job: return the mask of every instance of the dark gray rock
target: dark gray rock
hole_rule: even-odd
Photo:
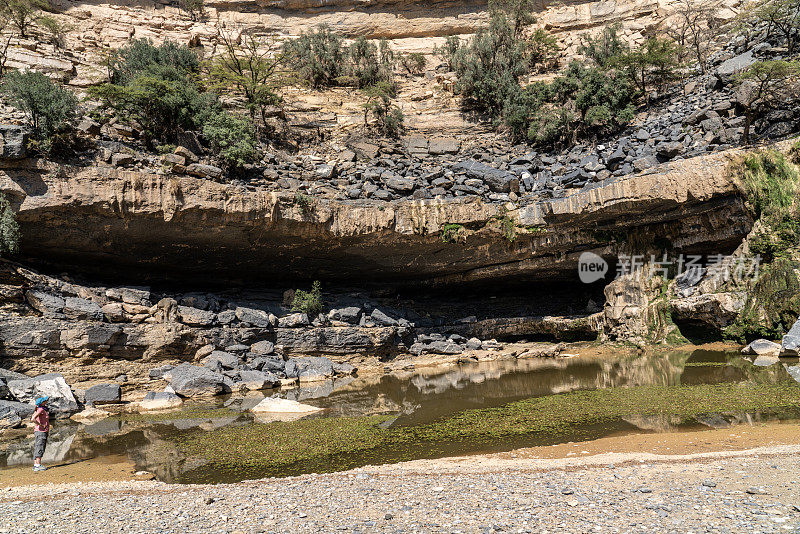
[[[349,376],[357,374],[357,368],[354,366],[346,362],[333,362],[332,366],[335,375],[340,376]]]
[[[43,396],[51,397],[48,403],[51,411],[55,414],[68,415],[78,411],[78,404],[70,388],[61,374],[53,373],[22,380],[8,380],[7,385],[12,397],[20,402],[33,404],[36,398]]]
[[[75,297],[68,297],[64,300],[63,313],[68,319],[81,320],[102,321],[104,315],[100,306],[96,303],[86,299]]]
[[[0,400],[0,413],[8,410],[12,411],[23,419],[26,419],[31,417],[34,411],[34,404],[32,403],[21,402],[10,400]]]
[[[250,346],[250,352],[255,355],[261,355],[272,354],[274,351],[274,344],[270,341],[265,340],[257,342]]]
[[[185,397],[190,397],[222,394],[225,390],[225,383],[223,375],[212,371],[206,368],[185,363],[176,367],[170,371],[170,386],[176,394]]]
[[[683,153],[684,149],[685,148],[683,144],[677,141],[672,142],[662,142],[656,145],[656,153],[660,156],[667,159],[671,159]]]
[[[280,379],[277,375],[270,372],[266,372],[254,370],[244,370],[239,372],[239,380],[248,390],[253,391],[271,388],[280,385]]]
[[[286,369],[286,362],[280,356],[262,356],[251,359],[250,366],[257,370],[279,374],[284,374]]]
[[[105,291],[106,295],[109,299],[123,302],[129,304],[135,304],[147,306],[151,306],[151,293],[149,288],[143,287],[121,287],[119,288],[110,288]]]
[[[346,308],[332,309],[328,314],[328,319],[334,321],[339,321],[354,324],[358,324],[362,311],[360,307],[355,306],[345,307]]]
[[[178,306],[178,316],[181,323],[191,326],[199,326],[203,327],[207,326],[211,326],[214,322],[216,314],[212,311],[208,311],[186,306]]]
[[[753,54],[752,49],[746,52],[729,59],[720,64],[715,71],[716,76],[725,84],[730,83],[735,75],[745,70],[757,61]]]
[[[234,354],[223,351],[212,351],[203,361],[203,366],[214,371],[218,371],[221,369],[234,369],[238,367],[239,363],[239,358]]]
[[[14,160],[19,159],[23,159],[27,157],[27,144],[28,130],[22,126],[2,124],[0,127],[0,159]]]
[[[262,328],[268,328],[273,325],[269,314],[262,310],[243,307],[237,307],[235,311],[235,315],[241,322],[251,326]]]
[[[468,177],[478,179],[485,183],[493,192],[505,193],[514,192],[519,193],[519,179],[512,173],[495,168],[474,160],[466,160],[455,164],[452,168],[454,172],[463,173]]]
[[[37,290],[32,290],[25,293],[26,300],[32,308],[41,313],[46,317],[60,316],[64,310],[65,300],[61,297]]]
[[[404,177],[396,176],[397,175],[382,179],[384,183],[389,189],[400,192],[405,193],[413,191],[415,187],[414,181],[410,179]]]
[[[197,163],[194,163],[187,166],[186,169],[187,174],[201,178],[208,179],[213,179],[215,180],[221,178],[223,174],[223,170],[219,167]]]
[[[634,160],[633,165],[634,169],[640,172],[656,166],[659,164],[658,159],[654,156],[646,156]]]
[[[297,377],[302,381],[316,381],[328,379],[334,376],[333,364],[328,358],[320,357],[304,357],[293,359],[298,371]]]
[[[398,326],[398,321],[392,318],[377,308],[375,308],[370,315],[370,317],[376,324],[384,326]]]
[[[100,384],[91,387],[85,391],[84,398],[84,402],[87,404],[99,404],[118,403],[121,399],[121,387],[117,384]]]
[[[14,410],[8,407],[0,408],[0,430],[11,429],[20,427],[22,423],[22,417]]]
[[[0,368],[0,379],[4,379],[5,381],[12,380],[24,380],[30,378],[29,376],[2,368]]]

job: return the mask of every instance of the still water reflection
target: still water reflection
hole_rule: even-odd
[[[734,382],[775,383],[800,381],[800,367],[796,359],[755,360],[742,357],[739,353],[696,350],[674,352],[618,359],[604,357],[516,360],[463,364],[456,367],[422,369],[379,376],[351,377],[281,392],[279,396],[327,408],[319,417],[353,416],[383,414],[395,416],[393,425],[418,425],[432,422],[464,410],[497,406],[516,400],[580,390],[654,385],[675,386]],[[254,420],[250,411],[266,394],[252,394],[246,396],[222,398],[201,402],[189,402],[182,411],[155,421],[128,420],[112,417],[86,426],[58,420],[51,435],[44,461],[48,463],[76,461],[111,454],[125,454],[141,469],[152,471],[163,481],[215,481],[211,473],[203,473],[203,467],[182,456],[175,444],[176,439],[188,432],[209,432],[231,425],[250,425]],[[575,437],[598,437],[614,432],[667,431],[682,423],[669,415],[628,417],[609,426],[576,429]],[[31,437],[0,442],[0,468],[30,463]],[[697,425],[716,427],[757,419],[760,414],[718,415],[709,406],[709,414],[697,418]],[[414,457],[479,451],[464,448],[415,453]],[[532,442],[518,440],[494,444],[490,450],[505,450]],[[364,458],[355,462],[388,461],[392,458]]]

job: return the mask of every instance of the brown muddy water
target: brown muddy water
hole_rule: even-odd
[[[379,376],[353,377],[296,389],[187,402],[182,410],[156,416],[116,416],[88,425],[56,420],[47,448],[44,463],[77,462],[95,457],[124,454],[140,470],[150,471],[165,482],[230,482],[244,479],[346,469],[362,465],[465,454],[502,451],[522,447],[585,440],[620,434],[718,428],[733,424],[800,419],[800,408],[732,413],[710,405],[689,419],[666,414],[637,416],[635,407],[623,416],[573,425],[556,435],[533,432],[494,440],[451,440],[438,443],[406,441],[401,446],[323,455],[274,469],[244,462],[237,470],[225,469],[186,453],[179,443],[200,433],[230,433],[231,428],[265,424],[248,411],[265,396],[276,395],[325,408],[318,418],[362,418],[381,415],[381,429],[411,428],[443,424],[466,411],[505,406],[516,401],[559,395],[569,410],[570,392],[653,386],[676,388],[712,384],[783,384],[800,387],[800,366],[797,359],[768,359],[742,356],[735,352],[696,350],[641,355],[622,359],[583,357],[561,359],[507,360],[410,371]],[[32,436],[0,441],[0,485],[3,477],[2,469],[31,464]],[[660,399],[647,399],[648,407]]]

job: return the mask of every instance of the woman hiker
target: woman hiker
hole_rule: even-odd
[[[47,406],[48,396],[36,398],[35,403],[36,409],[31,419],[35,425],[35,435],[33,451],[34,461],[33,471],[43,471],[47,469],[45,466],[41,465],[41,460],[44,454],[48,438],[48,434],[50,429],[49,418],[49,412]]]

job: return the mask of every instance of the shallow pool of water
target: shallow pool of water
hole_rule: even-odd
[[[708,384],[795,384],[800,375],[797,359],[774,361],[742,357],[739,353],[694,350],[615,359],[606,357],[580,357],[564,359],[508,360],[466,364],[444,368],[428,368],[378,376],[356,377],[322,383],[314,386],[282,391],[278,395],[327,409],[314,417],[347,419],[379,416],[381,429],[429,428],[472,410],[501,407],[523,399],[563,395],[565,409],[569,409],[570,392],[660,386],[675,388]],[[284,475],[335,470],[369,464],[461,454],[508,450],[518,447],[591,439],[613,434],[709,428],[767,420],[800,418],[797,409],[759,410],[746,412],[718,411],[716,406],[708,405],[689,419],[665,413],[652,414],[651,404],[659,401],[651,398],[638,414],[635,406],[623,416],[573,424],[557,433],[528,433],[489,440],[485,439],[405,440],[385,446],[310,457],[278,468],[251,463],[245,451],[240,466],[219,465],[187,452],[180,443],[201,433],[223,434],[232,447],[247,445],[231,441],[232,428],[266,424],[268,429],[283,423],[255,419],[249,409],[271,392],[187,402],[183,410],[153,417],[115,416],[87,426],[56,420],[44,459],[45,463],[73,462],[104,455],[125,454],[139,469],[154,472],[159,479],[169,482],[224,482],[273,475]],[[0,483],[3,468],[31,463],[31,437],[0,441]]]

